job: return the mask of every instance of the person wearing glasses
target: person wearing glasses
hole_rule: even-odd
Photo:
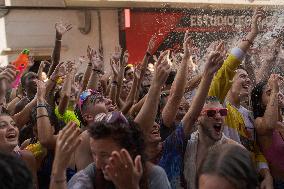
[[[280,81],[283,82],[283,78],[278,75],[272,74],[268,82],[261,82],[256,85],[252,91],[251,96],[254,117],[255,119],[255,126],[259,144],[262,151],[269,164],[270,169],[274,180],[274,189],[279,189],[284,187],[284,163],[283,159],[284,153],[284,125],[282,115],[282,109],[284,106],[284,96],[279,90]]]
[[[239,145],[238,143],[228,138],[223,134],[224,124],[224,120],[227,115],[228,110],[221,105],[217,97],[209,96],[206,100],[205,104],[202,110],[197,122],[198,130],[192,133],[187,145],[184,158],[184,177],[187,184],[187,188],[194,189],[196,188],[196,179],[197,171],[200,167],[203,159],[205,158],[208,151],[211,147],[224,144],[232,144]]]
[[[224,104],[228,110],[228,114],[225,119],[226,126],[224,128],[224,134],[229,138],[243,145],[248,150],[251,152],[259,174],[262,180],[261,184],[263,188],[272,189],[273,187],[273,180],[266,160],[264,156],[260,151],[256,140],[255,131],[254,120],[251,112],[240,104],[248,97],[251,84],[247,71],[240,66],[245,54],[253,43],[254,40],[259,32],[259,21],[264,19],[265,15],[264,11],[259,7],[254,13],[251,26],[251,30],[240,43],[237,48],[233,48],[231,52],[220,69],[215,76],[209,90],[208,96],[216,96],[222,104]]]

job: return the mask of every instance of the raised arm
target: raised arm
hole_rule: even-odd
[[[119,65],[112,59],[111,58],[110,63],[112,71],[112,77],[110,87],[110,99],[112,100],[112,104],[115,105],[116,103],[117,88],[118,80]]]
[[[185,92],[188,92],[193,90],[198,87],[200,83],[202,78],[202,74],[197,74],[199,75],[196,75],[193,77],[188,81],[187,82],[185,90]]]
[[[39,142],[45,147],[49,149],[55,149],[56,137],[54,134],[55,131],[53,126],[51,125],[49,117],[49,114],[47,110],[47,105],[45,99],[45,86],[43,82],[41,81],[37,81],[37,96],[36,94],[37,102],[37,107],[36,105],[37,111],[37,118],[36,116],[37,122],[37,129]]]
[[[277,38],[274,42],[272,46],[271,47],[271,55],[267,57],[265,61],[262,64],[258,73],[256,77],[258,82],[263,81],[264,81],[268,80],[270,75],[271,75],[273,67],[275,67],[276,64],[276,60],[278,56],[281,49],[282,41],[283,43],[282,38]]]
[[[248,74],[248,76],[252,83],[252,86],[255,86],[256,84],[256,78],[254,68],[252,64],[252,59],[251,55],[248,55],[248,53],[245,57],[244,61],[244,65],[246,70]]]
[[[261,117],[257,118],[255,122],[256,124],[256,129],[258,134],[261,135],[265,135],[276,127],[279,120],[279,84],[280,80],[283,81],[283,79],[281,76],[274,74],[273,73],[270,77],[268,84],[268,86],[271,90],[271,92],[269,100],[263,117]]]
[[[127,49],[124,53],[123,58],[121,62],[120,61],[118,58],[120,53],[121,53],[121,49],[119,52],[117,49],[114,57],[114,61],[115,59],[116,63],[120,64],[119,68],[118,79],[117,88],[116,99],[116,103],[120,109],[123,107],[124,103],[121,99],[120,97],[121,93],[122,85],[124,77],[125,68],[128,62],[129,55]],[[119,47],[115,48],[118,49],[118,48]]]
[[[182,120],[183,125],[184,127],[184,131],[186,136],[189,136],[192,131],[193,126],[195,122],[200,114],[204,105],[208,92],[211,82],[214,76],[214,75],[222,65],[224,61],[224,56],[219,52],[216,51],[211,54],[210,55],[207,61],[206,65],[201,82],[199,86],[196,94],[193,99],[192,103],[188,111]]]
[[[38,77],[39,80],[43,81],[42,72],[43,74],[43,69],[45,68],[46,64],[50,63],[47,61],[41,61],[39,68],[37,73]]]
[[[45,98],[49,105],[55,106],[54,97],[53,95],[48,95],[53,93],[54,90],[58,79],[63,76],[67,74],[66,73],[64,62],[60,62],[56,67],[49,79],[46,83],[46,98]]]
[[[58,110],[59,114],[63,115],[65,112],[68,106],[71,93],[72,82],[73,84],[74,82],[74,78],[76,70],[75,67],[75,62],[73,62],[69,61],[68,63],[67,61],[67,75],[64,81],[64,83],[61,92],[61,98],[59,103]]]
[[[172,124],[175,120],[175,118],[183,96],[184,96],[185,88],[187,79],[188,69],[189,65],[188,65],[190,57],[192,53],[192,44],[188,31],[185,33],[183,45],[184,53],[182,60],[177,73],[175,77],[174,81],[170,90],[170,95],[168,100],[162,112],[162,117],[164,125],[168,127],[170,127],[174,124]]]
[[[6,69],[5,69],[1,72],[0,73],[0,106],[1,108],[5,106],[6,106],[6,94],[9,87],[14,80],[15,80],[17,72],[16,73],[16,68],[12,65],[8,65]]]
[[[128,113],[134,103],[135,103],[136,99],[137,94],[136,96],[136,94],[138,86],[138,82],[140,78],[141,74],[141,71],[139,65],[135,67],[134,75],[134,79],[132,84],[131,89],[128,95],[125,103],[121,111],[125,116]]]
[[[260,19],[260,21],[264,18],[264,14],[262,9],[258,8],[255,12],[253,17],[251,26],[251,30],[238,46],[237,48],[232,49],[231,53],[230,54],[226,59],[223,65],[214,78],[209,90],[209,96],[214,96],[218,97],[221,103],[223,103],[228,92],[231,87],[232,83],[233,82],[231,82],[235,74],[235,72],[238,67],[243,59],[245,54],[251,45],[252,45],[255,38],[259,32],[258,26],[258,22]]]
[[[103,61],[99,54],[95,53],[92,53],[91,61],[92,65],[92,70],[90,78],[88,82],[87,89],[97,90],[98,89],[98,85],[100,74],[103,74]]]
[[[169,51],[164,51],[160,56],[157,63],[156,62],[155,69],[154,78],[148,93],[148,95],[143,105],[141,110],[139,112],[134,121],[139,124],[141,128],[145,131],[147,131],[153,126],[155,119],[157,113],[159,100],[162,87],[166,80],[169,74],[171,69],[167,59],[165,58],[168,52]]]
[[[55,48],[54,46],[52,57],[52,63],[48,72],[48,77],[50,77],[56,67],[59,63],[60,59],[61,46],[62,38],[63,34],[64,34],[68,31],[72,29],[72,28],[71,24],[56,23],[55,25],[56,33]]]
[[[80,137],[80,132],[79,128],[77,128],[75,123],[71,122],[70,121],[59,133],[58,138],[56,142],[55,155],[55,156],[52,167],[52,172],[51,176],[49,189],[67,189],[66,171],[73,156],[72,155],[80,143],[81,142]]]

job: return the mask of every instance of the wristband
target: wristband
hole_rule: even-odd
[[[35,118],[38,119],[44,117],[50,117],[47,115],[40,115]]]
[[[61,42],[63,41],[60,39],[61,40],[57,39],[55,40]]]
[[[118,85],[118,82],[116,81],[112,81],[112,83],[110,84],[114,85]]]
[[[93,71],[99,74],[102,74],[102,71],[97,69],[92,69]]]
[[[47,108],[46,104],[43,104],[39,103],[36,107],[36,109],[39,108],[43,107],[47,109]]]

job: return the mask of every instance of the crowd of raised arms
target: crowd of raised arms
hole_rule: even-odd
[[[210,45],[210,52],[205,53],[204,58],[203,69],[195,69],[199,64],[193,61],[194,39],[186,31],[180,53],[173,53],[168,50],[161,52],[159,57],[153,56],[156,37],[152,37],[145,52],[145,56],[140,64],[132,65],[128,63],[129,53],[117,46],[110,60],[111,68],[107,74],[104,70],[105,60],[100,52],[88,46],[85,60],[81,57],[79,62],[74,61],[60,62],[61,42],[72,26],[61,23],[55,24],[56,36],[55,45],[51,62],[42,61],[36,74],[28,70],[33,63],[32,59],[21,78],[20,85],[14,88],[12,84],[19,73],[12,63],[0,69],[0,188],[7,189],[168,189],[257,189],[284,189],[284,125],[282,111],[284,107],[283,85],[281,76],[272,72],[279,58],[283,42],[281,38],[273,39],[262,61],[252,61],[253,57],[260,57],[261,53],[250,51],[255,39],[260,32],[258,27],[265,17],[264,9],[258,8],[254,13],[251,23],[251,29],[232,49],[228,49],[225,41],[217,41]],[[86,68],[84,73],[79,73],[79,67]]]

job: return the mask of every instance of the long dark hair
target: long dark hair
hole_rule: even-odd
[[[262,100],[263,90],[267,83],[266,81],[261,81],[263,82],[258,83],[253,89],[251,93],[251,101],[253,113],[255,120],[258,117],[263,117],[266,108],[264,106],[263,108]]]
[[[143,133],[140,128],[134,121],[130,120],[128,120],[128,124],[120,123],[107,123],[104,121],[94,122],[94,124],[89,127],[88,131],[91,137],[95,139],[109,138],[109,137],[113,139],[120,146],[128,151],[133,159],[138,155],[141,155],[141,159],[143,167],[144,172],[143,173],[142,179],[140,181],[140,188],[143,189],[147,189],[148,187],[147,176],[147,171],[145,165],[146,156],[145,153],[145,148],[144,137]],[[106,180],[102,181],[103,177],[100,177],[100,183],[102,184],[107,182]],[[98,172],[100,172],[99,169]]]
[[[198,189],[198,180],[202,174],[206,174],[217,175],[223,177],[238,189],[256,189],[259,184],[256,169],[254,165],[249,152],[245,149],[240,146],[233,144],[225,144],[216,146],[209,150],[207,155],[203,161],[198,171],[197,184]]]

